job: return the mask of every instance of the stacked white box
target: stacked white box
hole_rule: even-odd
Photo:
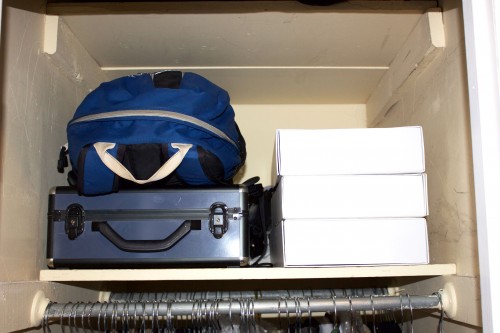
[[[427,230],[425,218],[428,214],[427,187],[422,129],[418,127],[401,127],[397,128],[308,130],[278,130],[276,136],[276,189],[272,201],[273,228],[271,234],[271,261],[277,266],[315,266],[405,264],[425,264],[429,262]]]
[[[302,175],[368,174],[408,174],[425,172],[425,161],[422,128],[414,127],[380,128],[328,129],[309,130],[305,129],[278,129],[276,133],[275,151],[276,155],[273,176],[275,180],[277,176]]]
[[[273,212],[274,220],[305,218],[386,218],[425,217],[428,211],[426,178],[425,174],[403,174],[399,175],[362,175],[282,176],[273,196]]]

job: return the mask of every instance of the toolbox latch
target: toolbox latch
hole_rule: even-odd
[[[209,228],[210,232],[214,235],[214,237],[218,239],[222,237],[226,232],[228,228],[228,209],[225,204],[220,202],[215,202],[210,208],[210,215]]]
[[[84,224],[85,214],[84,210],[82,206],[78,204],[71,204],[66,210],[65,227],[65,231],[71,241],[75,239],[84,231]]]

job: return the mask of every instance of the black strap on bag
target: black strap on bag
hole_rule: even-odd
[[[258,183],[260,177],[253,177],[242,183],[247,187],[249,196],[249,222],[250,254],[250,258],[255,260],[250,266],[271,266],[271,264],[261,264],[260,262],[264,257],[269,247],[268,232],[270,228],[270,205],[271,191],[264,189],[263,185]]]

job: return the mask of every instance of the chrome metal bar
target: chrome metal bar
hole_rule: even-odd
[[[62,320],[84,321],[93,318],[101,319],[106,318],[110,320],[152,317],[161,318],[176,316],[190,316],[197,319],[212,318],[222,315],[249,317],[258,314],[278,314],[285,317],[299,314],[306,317],[308,313],[317,312],[376,311],[387,310],[394,311],[398,310],[435,309],[440,309],[440,301],[438,295],[414,296],[401,295],[403,296],[340,297],[318,298],[303,298],[299,297],[289,298],[282,297],[275,299],[238,298],[226,300],[221,300],[169,301],[165,302],[149,301],[140,302],[130,301],[95,303],[69,303],[63,304],[51,303],[46,307],[45,320],[57,319]]]

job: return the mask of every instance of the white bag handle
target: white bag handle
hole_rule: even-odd
[[[141,180],[136,179],[128,169],[107,151],[110,149],[114,149],[116,143],[98,142],[94,144],[97,153],[101,160],[109,169],[122,178],[129,180],[138,184],[144,184],[162,179],[166,177],[174,171],[180,164],[189,150],[193,144],[171,143],[172,147],[179,150],[163,164],[149,179]]]

